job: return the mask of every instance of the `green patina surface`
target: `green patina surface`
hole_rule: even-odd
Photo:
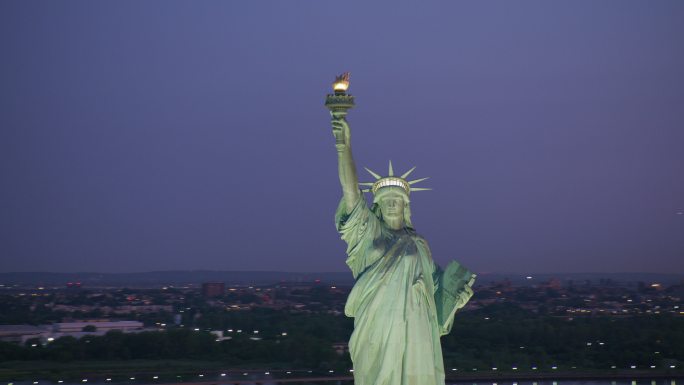
[[[325,106],[331,110],[333,131],[338,155],[338,168],[343,195],[335,216],[336,226],[347,246],[347,263],[357,281],[348,299],[345,310],[346,315],[354,318],[354,331],[348,344],[354,368],[355,385],[443,385],[445,377],[440,337],[451,330],[456,311],[465,305],[473,293],[471,287],[476,276],[454,260],[443,270],[434,263],[427,243],[414,229],[410,221],[409,194],[416,189],[409,186],[417,181],[407,181],[403,179],[410,171],[399,177],[394,176],[391,163],[388,178],[368,170],[377,180],[366,185],[373,186],[374,201],[370,209],[361,193],[351,149],[351,134],[346,118],[348,106],[334,104],[334,99],[329,96]]]

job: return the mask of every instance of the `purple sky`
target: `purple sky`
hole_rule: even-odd
[[[430,243],[434,258],[441,264],[454,257],[477,272],[683,272],[684,263],[684,1],[461,1],[421,2],[371,1],[176,2],[0,1],[0,271],[86,271],[119,272],[180,269],[316,271],[344,271],[345,247],[334,228],[332,215],[340,197],[334,143],[323,101],[336,74],[349,70],[357,106],[349,115],[357,164],[385,173],[388,158],[400,172],[416,164],[415,177],[429,176],[434,191],[412,194],[413,223]]]

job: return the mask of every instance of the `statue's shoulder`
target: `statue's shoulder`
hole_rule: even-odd
[[[427,242],[423,236],[418,233],[414,230],[413,229],[409,229],[409,234],[413,241],[417,243],[422,243],[426,245],[427,245]]]

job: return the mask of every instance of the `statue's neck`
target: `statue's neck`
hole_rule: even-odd
[[[403,218],[383,218],[388,228],[392,230],[400,230],[404,228],[404,223]]]

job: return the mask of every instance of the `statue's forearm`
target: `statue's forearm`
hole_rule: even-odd
[[[358,186],[358,178],[355,163],[353,159],[351,150],[348,145],[342,149],[338,149],[338,168],[340,181],[342,188],[347,213],[351,213],[351,212],[358,200],[360,194]]]

